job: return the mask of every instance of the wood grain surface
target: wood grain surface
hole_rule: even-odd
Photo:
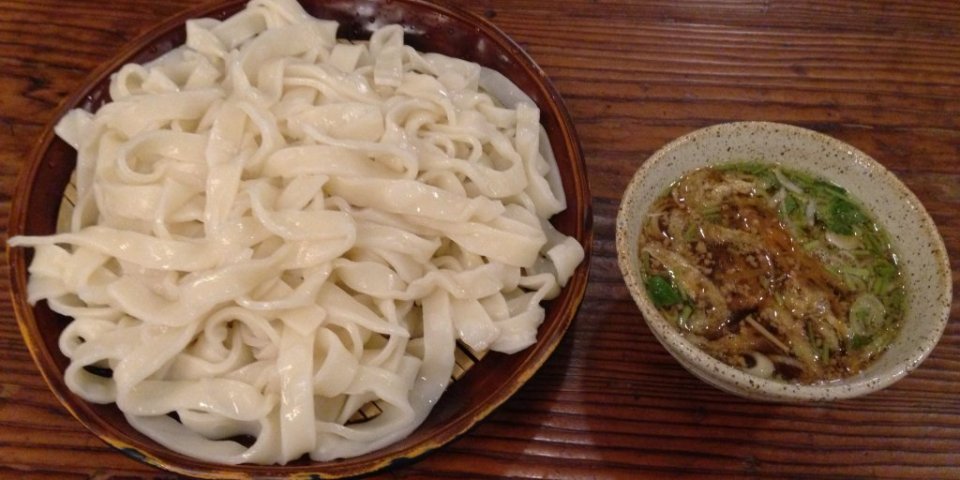
[[[594,205],[595,245],[587,296],[570,330],[551,359],[519,393],[463,437],[417,461],[382,473],[384,478],[605,478],[609,477],[960,478],[960,307],[955,299],[950,322],[938,347],[919,369],[887,390],[860,399],[815,405],[779,405],[742,400],[709,387],[682,369],[651,335],[628,294],[616,265],[613,225],[619,198],[634,170],[655,150],[675,137],[710,124],[738,120],[765,120],[791,123],[832,135],[861,149],[895,172],[921,199],[939,227],[951,256],[954,283],[960,276],[960,1],[813,0],[587,1],[482,0],[461,5],[488,18],[521,44],[549,75],[567,102],[585,152]],[[26,154],[60,101],[121,46],[160,21],[194,5],[193,1],[0,0],[0,223],[6,226],[12,193]],[[0,478],[165,478],[173,476],[123,456],[89,433],[60,406],[45,385],[22,341],[10,305],[6,270],[0,278]]]

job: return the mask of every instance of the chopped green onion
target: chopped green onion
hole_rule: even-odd
[[[781,216],[788,219],[796,216],[798,212],[802,212],[800,204],[797,198],[793,194],[787,193],[781,205]]]
[[[850,341],[850,347],[854,349],[858,349],[863,347],[867,345],[872,341],[872,337],[867,335],[854,335]]]
[[[834,198],[829,204],[825,213],[823,220],[825,227],[830,231],[844,235],[850,235],[854,233],[854,227],[864,222],[866,217],[854,203],[842,198]]]
[[[685,330],[689,330],[691,326],[687,323],[693,313],[693,308],[689,305],[684,305],[679,314],[677,321],[677,325],[681,328]]]
[[[645,285],[648,293],[656,306],[661,308],[683,303],[683,297],[680,291],[669,278],[660,275],[656,275],[648,278]]]

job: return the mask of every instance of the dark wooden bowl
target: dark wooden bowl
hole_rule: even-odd
[[[544,73],[522,49],[491,23],[473,14],[416,0],[301,0],[305,8],[316,17],[337,20],[341,24],[338,36],[351,39],[368,38],[370,26],[397,23],[410,27],[405,40],[415,48],[470,60],[502,72],[528,94],[541,108],[541,121],[548,133],[560,167],[568,208],[552,220],[557,228],[584,244],[588,256],[558,298],[550,302],[535,345],[515,355],[489,354],[447,390],[425,422],[407,438],[381,450],[350,459],[321,463],[302,460],[285,465],[252,465],[226,466],[200,461],[166,449],[129,426],[115,405],[92,405],[71,393],[62,379],[68,360],[57,347],[58,337],[69,319],[52,312],[43,301],[35,307],[26,302],[27,269],[32,253],[28,249],[8,248],[13,306],[24,340],[46,381],[61,403],[86,427],[109,444],[139,460],[180,474],[208,478],[339,477],[367,473],[406,461],[441,446],[469,429],[512,395],[538,370],[555,348],[574,317],[585,290],[591,246],[592,228],[591,201],[584,162],[576,133],[559,95]],[[75,164],[76,152],[53,134],[53,124],[47,126],[36,144],[16,189],[8,230],[9,235],[41,235],[54,233],[60,200]],[[146,62],[184,43],[186,19],[201,17],[225,18],[242,9],[246,1],[239,0],[190,10],[161,24],[120,51],[116,57],[94,72],[76,93],[64,101],[56,118],[75,107],[94,111],[109,100],[109,75],[128,62]]]

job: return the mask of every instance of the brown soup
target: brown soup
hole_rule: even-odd
[[[640,238],[640,261],[647,293],[661,312],[684,336],[715,358],[759,376],[806,384],[830,381],[858,373],[888,345],[898,332],[903,313],[905,290],[896,255],[891,250],[886,233],[844,189],[807,173],[762,163],[736,163],[696,170],[683,177],[655,202],[645,219]]]

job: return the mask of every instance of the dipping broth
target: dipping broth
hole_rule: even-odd
[[[758,376],[805,384],[829,381],[856,374],[877,357],[896,336],[904,310],[905,288],[895,254],[891,251],[887,234],[843,188],[809,174],[772,164],[736,163],[699,169],[684,176],[653,204],[640,233],[640,261],[647,293],[660,311],[686,338],[719,360]]]

